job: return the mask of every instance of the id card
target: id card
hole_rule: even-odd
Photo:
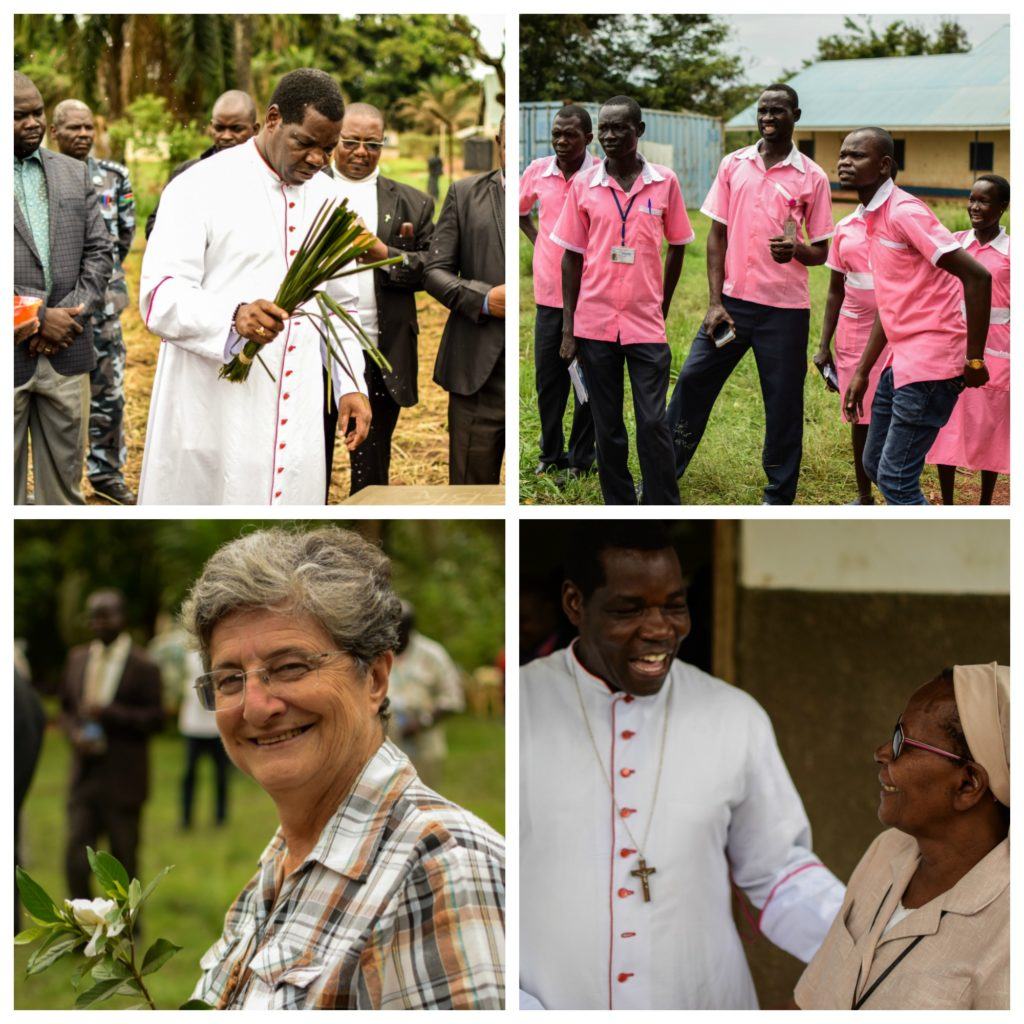
[[[611,262],[615,263],[631,265],[635,263],[635,257],[636,251],[634,248],[625,246],[613,246],[611,249]]]

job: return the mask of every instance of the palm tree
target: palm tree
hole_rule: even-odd
[[[449,180],[454,180],[454,135],[457,129],[473,123],[479,84],[473,81],[465,81],[449,76],[436,75],[429,78],[417,94],[396,104],[396,112],[427,128],[440,127],[441,146],[446,148]]]

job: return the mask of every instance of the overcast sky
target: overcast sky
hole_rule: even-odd
[[[764,82],[776,77],[786,70],[799,70],[805,58],[814,57],[818,37],[843,31],[844,15],[730,15],[722,16],[734,29],[726,49],[742,54],[747,63],[747,80],[754,82]],[[880,30],[892,21],[903,20],[920,26],[930,32],[944,19],[955,19],[964,27],[972,44],[977,44],[1010,20],[1008,15],[919,14],[877,13],[872,16],[873,25]],[[857,21],[863,21],[863,16],[855,15]]]

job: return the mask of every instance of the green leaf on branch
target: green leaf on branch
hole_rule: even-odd
[[[137,907],[141,907],[148,899],[158,885],[168,873],[173,869],[174,865],[170,865],[162,869],[159,873],[145,888],[142,893],[138,902]]]
[[[28,962],[26,969],[27,976],[39,973],[64,956],[72,952],[87,941],[87,937],[79,933],[69,933],[65,931],[56,931],[52,937],[36,950]]]
[[[87,847],[87,854],[90,866],[100,885],[110,897],[123,899],[127,897],[130,881],[127,871],[115,857],[104,851],[97,852]]]
[[[129,910],[134,911],[138,906],[141,900],[142,894],[142,889],[141,882],[137,879],[132,879],[128,889],[128,904]]]
[[[179,1007],[180,1010],[211,1010],[215,1008],[212,1005],[200,999],[190,999]]]
[[[36,925],[17,934],[14,939],[14,945],[28,945],[47,934],[51,931],[51,925]]]
[[[94,981],[116,980],[123,980],[130,977],[131,973],[130,968],[122,961],[115,958],[109,951],[92,969],[91,973]]]
[[[116,978],[101,981],[78,996],[75,1001],[74,1009],[84,1009],[96,1004],[112,996],[121,984],[121,980]]]
[[[22,868],[16,867],[16,881],[22,903],[26,911],[37,921],[41,923],[59,922],[61,917],[53,900],[40,885],[33,880]]]
[[[140,973],[145,975],[156,971],[182,948],[163,938],[158,938],[149,948],[144,957]]]

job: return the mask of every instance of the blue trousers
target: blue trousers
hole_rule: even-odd
[[[943,380],[917,382],[894,388],[893,372],[890,366],[881,374],[871,409],[871,419],[865,444],[863,466],[868,475],[878,486],[887,503],[894,505],[929,504],[920,487],[920,479],[927,454],[940,430],[948,421],[964,386],[963,376]]]
[[[773,307],[724,296],[722,303],[736,325],[736,338],[719,349],[701,326],[680,372],[668,408],[668,423],[672,435],[677,477],[683,476],[702,438],[714,404],[724,384],[746,352],[752,348],[758,371],[765,410],[765,437],[761,462],[768,481],[763,494],[767,504],[793,504],[796,493],[802,454],[803,411],[803,387],[807,366],[809,310]]]

